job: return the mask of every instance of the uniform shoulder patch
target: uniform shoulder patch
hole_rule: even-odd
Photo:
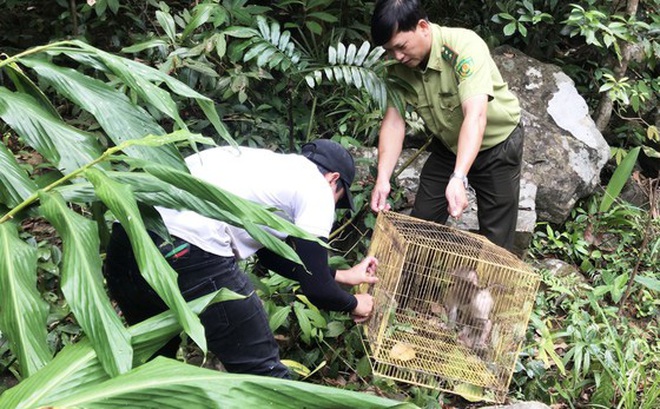
[[[473,74],[473,68],[474,62],[472,57],[466,57],[461,60],[455,65],[455,69],[456,73],[461,79],[465,79]]]
[[[441,51],[441,55],[444,60],[450,63],[451,66],[454,66],[456,64],[457,56],[456,52],[446,45],[443,45]]]

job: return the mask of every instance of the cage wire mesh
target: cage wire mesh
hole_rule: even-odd
[[[378,258],[378,283],[368,289],[375,299],[374,314],[365,329],[373,371],[375,375],[415,385],[459,394],[465,397],[501,403],[505,399],[525,333],[540,280],[540,276],[515,256],[478,235],[393,212],[381,212],[377,219],[369,253]]]

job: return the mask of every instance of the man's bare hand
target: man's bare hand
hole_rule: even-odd
[[[391,206],[387,201],[391,188],[389,181],[382,182],[377,180],[372,192],[371,197],[371,208],[374,212],[385,211],[390,210]]]
[[[374,303],[372,295],[366,294],[354,294],[358,302],[356,308],[351,312],[352,316],[355,323],[363,323],[369,319],[373,310]]]
[[[377,259],[372,256],[367,256],[359,263],[347,270],[337,270],[336,272],[335,279],[338,283],[352,286],[365,283],[370,284],[376,283],[378,279],[375,275],[378,263]]]
[[[467,193],[462,181],[456,178],[451,178],[448,184],[445,193],[448,205],[447,210],[450,216],[457,219],[461,217],[463,212],[468,206],[468,202]]]

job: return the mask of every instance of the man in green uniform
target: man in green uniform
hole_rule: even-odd
[[[484,41],[474,32],[466,29],[443,27],[430,23],[418,0],[378,0],[372,18],[371,34],[375,44],[383,46],[391,57],[400,63],[392,66],[391,74],[408,87],[402,87],[401,98],[413,106],[435,136],[430,148],[431,154],[423,168],[412,216],[445,224],[449,215],[458,219],[468,205],[467,192],[468,182],[476,191],[480,232],[493,242],[507,249],[512,249],[518,211],[520,170],[522,159],[523,136],[520,121],[520,107],[517,99],[508,89],[497,68]],[[376,211],[389,209],[387,198],[390,191],[390,178],[402,149],[406,123],[396,108],[389,106],[386,112],[379,133],[378,177],[371,198],[371,208]]]

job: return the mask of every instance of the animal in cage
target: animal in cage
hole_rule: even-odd
[[[505,398],[518,354],[526,333],[527,325],[540,279],[535,272],[515,256],[478,235],[391,212],[380,212],[374,230],[370,253],[379,259],[378,272],[379,282],[369,289],[375,300],[374,314],[365,329],[374,374],[412,384],[452,392],[479,399],[500,402]]]
[[[477,273],[475,269],[467,267],[459,267],[450,274],[456,278],[446,297],[447,318],[450,329],[456,325],[459,312],[463,315],[463,326],[457,337],[458,341],[471,348],[480,350],[486,348],[486,342],[492,328],[492,323],[490,315],[494,305],[494,299],[489,288],[480,287]]]

